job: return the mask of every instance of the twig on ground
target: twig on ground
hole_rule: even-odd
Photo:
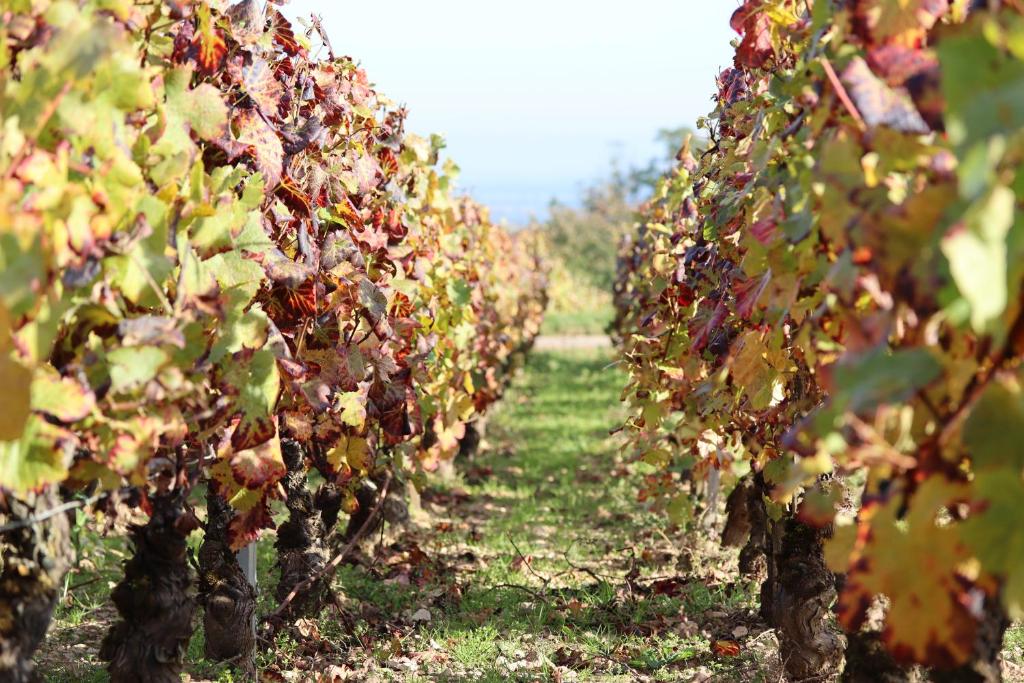
[[[577,565],[570,560],[568,556],[568,550],[563,552],[564,561],[575,571],[585,573],[598,583],[608,583],[610,578],[611,579],[615,577],[609,577],[603,576],[586,567],[579,565]]]
[[[601,652],[597,652],[594,657],[589,658],[592,662],[595,659],[599,658],[625,668],[631,672],[635,676],[645,676],[644,672],[641,671],[627,662],[621,661],[616,659],[611,656]]]
[[[749,640],[745,641],[744,645],[748,647],[768,635],[775,634],[775,629],[768,628]]]
[[[86,586],[98,582],[105,577],[98,575],[90,579],[85,580],[70,586],[66,589],[65,594],[76,590]]]
[[[510,588],[524,591],[542,602],[549,605],[549,603],[546,596],[539,592],[529,587],[518,584],[504,583],[496,584],[483,591],[485,594],[501,588]]]
[[[531,561],[526,558],[510,534],[508,534],[507,537],[518,555],[522,565],[526,567],[529,571],[533,575],[544,584],[546,590],[553,577],[546,578],[540,575],[531,565]]]
[[[336,591],[330,590],[329,593],[332,603],[336,610],[338,618],[346,632],[349,636],[358,639],[355,629],[355,624],[347,611],[342,604],[341,598]]]

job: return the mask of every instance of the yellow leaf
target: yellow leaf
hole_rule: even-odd
[[[4,387],[0,394],[0,440],[13,440],[18,439],[22,436],[30,411],[30,400],[32,377],[31,371],[20,364],[6,353],[0,356],[0,387]]]
[[[344,436],[337,446],[330,450],[327,455],[328,462],[335,468],[339,468],[343,463],[347,463],[353,470],[368,471],[371,465],[371,461],[369,445],[365,437],[353,436]]]

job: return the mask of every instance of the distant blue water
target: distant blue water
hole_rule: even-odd
[[[492,220],[497,222],[506,221],[511,225],[520,226],[527,225],[532,217],[542,220],[547,216],[549,204],[556,199],[562,204],[575,207],[579,205],[585,186],[583,182],[566,182],[524,183],[520,180],[460,183],[460,188],[473,196],[476,200],[489,207]]]

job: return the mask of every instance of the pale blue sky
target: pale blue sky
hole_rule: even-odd
[[[551,197],[573,204],[586,184],[607,174],[613,156],[628,164],[641,165],[660,151],[653,140],[658,129],[690,124],[710,110],[715,74],[731,63],[729,16],[737,5],[736,0],[519,0],[510,3],[473,0],[294,0],[283,8],[290,17],[319,13],[336,52],[352,56],[366,68],[369,78],[386,96],[410,108],[409,129],[420,134],[442,133],[448,141],[447,152],[463,169],[459,185],[492,208],[492,217],[522,223],[532,214],[543,216]]]

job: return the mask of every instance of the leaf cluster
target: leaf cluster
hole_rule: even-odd
[[[1020,512],[1010,502],[1024,494],[1021,463],[1024,245],[1024,16],[1015,2],[991,10],[943,0],[859,0],[843,3],[795,0],[747,0],[732,17],[739,38],[733,66],[719,74],[715,111],[701,123],[711,142],[699,158],[685,150],[644,208],[639,229],[620,255],[616,293],[618,334],[630,380],[623,394],[633,411],[625,427],[636,455],[663,469],[648,494],[686,505],[685,480],[755,471],[772,487],[772,515],[795,513],[809,524],[837,526],[826,552],[833,570],[847,575],[837,608],[842,624],[856,630],[876,595],[891,601],[882,639],[899,659],[947,667],[970,659],[984,595],[998,596],[1014,615],[1024,606]],[[832,475],[849,485],[826,488],[818,482]]]
[[[455,166],[437,164],[442,141],[405,132],[404,113],[372,88],[364,71],[348,58],[337,57],[317,24],[298,32],[270,2],[131,3],[106,0],[9,0],[0,7],[0,375],[6,386],[0,405],[0,488],[18,495],[47,486],[114,491],[133,486],[143,497],[206,480],[237,510],[230,527],[232,546],[242,546],[272,524],[269,503],[283,495],[282,439],[299,441],[309,457],[306,463],[343,490],[350,510],[358,480],[385,467],[411,473],[452,454],[465,425],[497,398],[518,351],[536,335],[544,307],[545,273],[534,237],[511,235],[489,221],[486,210],[454,192]]]

